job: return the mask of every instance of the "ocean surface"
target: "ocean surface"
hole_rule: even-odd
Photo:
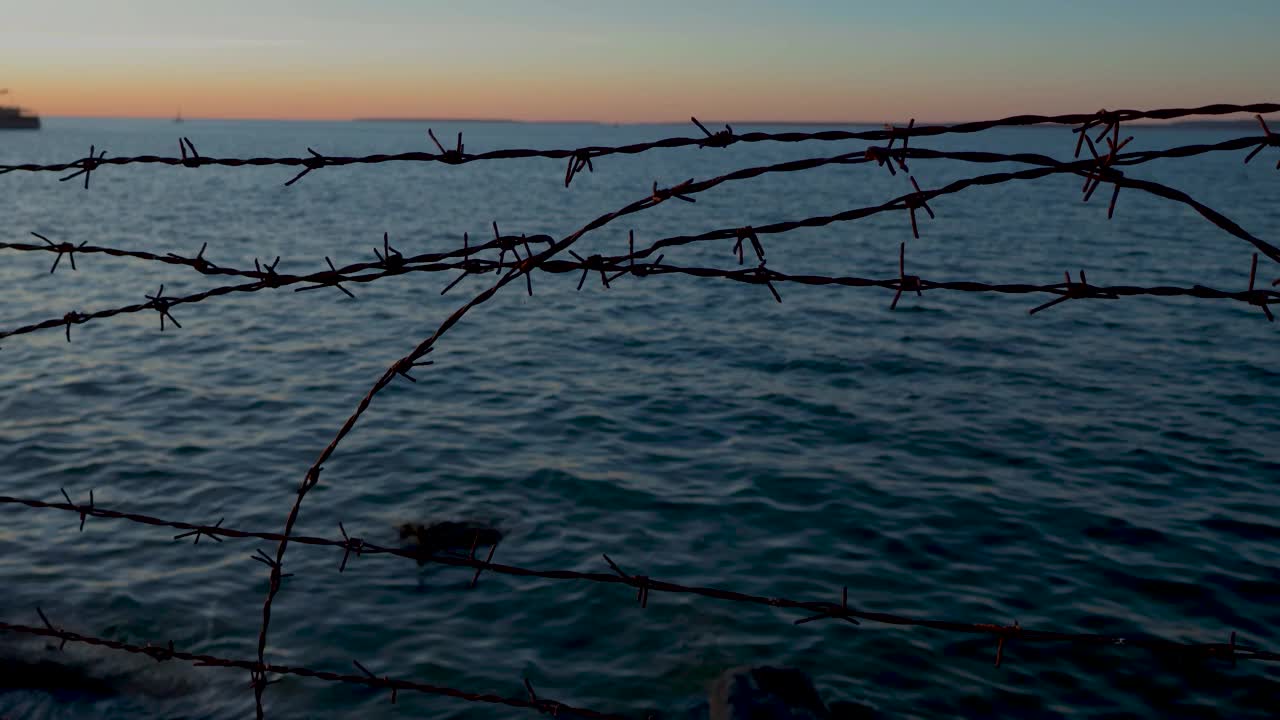
[[[843,585],[856,608],[930,618],[1219,642],[1280,646],[1280,328],[1240,302],[1150,298],[1066,302],[1032,317],[1027,311],[1050,297],[930,292],[889,309],[890,290],[780,285],[781,305],[761,286],[679,276],[621,278],[606,291],[594,277],[535,274],[533,297],[516,281],[446,334],[414,383],[393,382],[340,447],[302,508],[296,532],[396,544],[401,522],[490,523],[505,534],[494,560],[534,568],[608,572],[604,552],[630,573],[775,597],[837,602]],[[656,591],[642,610],[628,587],[529,579],[452,569],[386,556],[353,558],[339,575],[340,550],[291,545],[269,635],[269,661],[351,673],[356,659],[377,674],[521,698],[526,676],[543,698],[634,717],[690,711],[725,669],[751,663],[804,669],[827,702],[852,701],[887,718],[1275,717],[1280,668],[1260,663],[1185,663],[1135,649],[1010,643],[998,669],[989,639],[867,622],[792,624],[805,614]],[[302,475],[378,376],[495,277],[469,278],[441,297],[455,273],[416,273],[338,291],[237,293],[172,310],[182,327],[161,331],[154,311],[102,320],[4,340],[0,352],[0,494],[56,501],[66,492],[107,508],[257,531],[280,531]],[[281,273],[372,260],[385,232],[404,254],[446,250],[500,230],[559,237],[660,187],[741,167],[846,152],[864,144],[814,142],[671,150],[602,158],[565,190],[561,160],[323,168],[287,189],[291,168],[104,167],[87,190],[52,173],[0,175],[0,240],[27,243],[33,230],[54,240],[192,255],[240,268],[280,256]],[[1084,267],[1092,284],[1247,286],[1252,248],[1182,206],[1126,189],[1108,222],[1109,186],[1082,204],[1079,178],[1055,177],[936,198],[916,241],[904,212],[763,238],[770,267],[785,272],[896,277],[899,242],[907,241],[907,271],[933,280],[1054,283]],[[174,542],[174,530],[100,519],[0,505],[0,621],[39,625],[38,605],[55,624],[89,634],[244,659],[254,657],[268,570],[249,557],[268,541]],[[54,661],[85,682],[48,689],[0,680],[0,716],[11,718],[244,718],[253,714],[247,672],[185,665],[3,634],[0,659],[11,667]],[[358,154],[432,149],[423,124],[49,119],[40,133],[0,133],[0,162],[68,162],[88,153],[176,155],[183,134],[206,156]],[[910,190],[906,179],[869,165],[760,176],[631,216],[582,238],[577,253],[615,253],[665,236],[819,215],[881,202]],[[162,284],[168,296],[231,283],[184,268],[85,254],[49,273],[52,254],[0,251],[0,328],[142,301]],[[1239,152],[1149,164],[1128,173],[1183,189],[1266,240],[1280,240],[1280,175],[1272,149],[1246,167]],[[532,717],[529,711],[403,692],[393,706],[386,692],[290,676],[266,691],[269,718]],[[442,140],[463,131],[467,151],[610,145],[698,133],[694,127],[433,122]],[[1041,152],[1068,159],[1076,136],[1057,126],[915,141],[913,147]],[[1154,149],[1256,134],[1256,130],[1134,126],[1132,149]],[[737,267],[730,240],[667,251],[667,264]],[[925,188],[1007,167],[913,161],[912,172]],[[1280,271],[1263,257],[1259,282],[1267,287]]]

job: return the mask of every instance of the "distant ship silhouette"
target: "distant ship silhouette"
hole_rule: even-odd
[[[41,125],[40,119],[37,115],[27,112],[16,106],[0,106],[0,129],[40,129]],[[0,87],[0,95],[6,95],[9,91]]]

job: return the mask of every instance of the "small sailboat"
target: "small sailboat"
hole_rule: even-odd
[[[174,123],[179,124],[184,122],[180,108],[179,108],[173,121]]]

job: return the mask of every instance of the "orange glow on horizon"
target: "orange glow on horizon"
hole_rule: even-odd
[[[925,0],[934,9],[907,17],[888,6],[822,0],[777,6],[761,3],[742,13],[736,4],[658,0],[644,9],[621,3],[583,3],[578,7],[510,0],[463,4],[407,0],[368,0],[362,4],[322,0],[221,0],[217,4],[145,0],[62,0],[16,6],[0,28],[0,85],[15,92],[5,98],[46,116],[173,117],[280,119],[347,120],[360,117],[487,118],[533,121],[686,122],[691,114],[705,121],[938,122],[991,118],[1019,113],[1091,112],[1100,107],[1153,107],[1270,100],[1274,63],[1267,18],[1173,7],[1149,0],[1113,9],[1122,19],[1102,27],[1066,7],[1000,3],[983,14],[957,4]],[[1139,21],[1160,29],[1135,34],[1126,23]],[[1264,16],[1280,12],[1274,3],[1259,6]]]
[[[508,76],[472,77],[392,77],[369,72],[372,82],[353,71],[316,82],[299,72],[270,74],[193,72],[171,74],[158,72],[136,73],[110,72],[86,82],[84,77],[50,73],[43,77],[34,73],[23,79],[23,91],[13,97],[22,105],[46,116],[146,117],[167,118],[180,110],[185,118],[340,120],[374,117],[432,118],[478,118],[532,121],[686,122],[691,114],[714,119],[842,122],[859,121],[879,122],[897,116],[891,111],[892,95],[886,88],[863,88],[865,97],[876,98],[874,103],[855,103],[851,97],[796,83],[749,93],[711,78],[687,78],[679,86],[667,86],[664,80],[640,78],[622,87],[606,78],[571,77],[527,79]],[[946,112],[947,101],[934,97],[935,108],[912,110],[919,116],[934,114],[954,120],[956,112]],[[761,96],[768,95],[771,113],[759,110]],[[906,97],[897,104],[908,106]]]

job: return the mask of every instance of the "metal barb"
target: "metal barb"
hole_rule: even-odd
[[[770,291],[776,302],[782,303],[782,298],[776,288],[772,283],[772,271],[765,267],[765,264],[762,260],[759,265],[750,272],[757,280],[757,282],[763,283]]]
[[[1099,156],[1093,140],[1089,139],[1085,133],[1082,137],[1087,143],[1096,165],[1095,169],[1087,172],[1083,190],[1084,194],[1083,201],[1088,202],[1092,195],[1104,180],[1109,180],[1115,184],[1111,199],[1108,207],[1108,220],[1112,219],[1121,187],[1121,181],[1125,176],[1123,172],[1112,167],[1121,149],[1134,139],[1131,135],[1122,142],[1114,138],[1106,138],[1109,150],[1106,156]]]
[[[1108,299],[1112,300],[1119,299],[1118,294],[1089,286],[1083,268],[1080,272],[1080,280],[1077,284],[1072,282],[1068,271],[1064,272],[1065,283],[1055,288],[1061,288],[1059,297],[1042,304],[1030,310],[1028,314],[1034,314],[1066,301],[1074,299]]]
[[[36,607],[37,613],[48,630],[56,634],[60,634],[62,631],[54,627],[42,610],[39,606]],[[68,638],[62,635],[58,650],[61,651],[64,649]]]
[[[1006,642],[1010,633],[1018,633],[1021,629],[1016,619],[1012,625],[1003,627],[997,626],[991,626],[1007,632],[1000,632],[998,636],[997,650],[994,665],[997,668],[1001,667],[1003,660],[1003,655]]]
[[[85,247],[88,241],[83,241],[77,246],[68,242],[54,243],[45,236],[33,231],[31,234],[45,242],[49,246],[49,250],[56,253],[55,259],[48,273],[53,274],[64,254],[68,257],[72,270],[78,270],[75,263],[75,251]]]
[[[484,564],[476,567],[475,573],[470,584],[469,588],[475,588],[477,584],[482,570],[490,566],[493,556],[500,541],[496,541],[491,546]]]
[[[605,272],[605,262],[603,257],[598,254],[591,255],[585,259],[573,250],[568,250],[569,254],[577,260],[582,269],[582,274],[577,285],[577,290],[580,291],[589,273],[593,270],[599,270],[602,286],[608,290],[610,281]]]
[[[654,262],[646,264],[640,263],[629,265],[608,278],[608,282],[611,283],[624,274],[630,274],[639,277],[644,277],[659,270],[665,256],[660,254]]]
[[[302,159],[300,164],[304,165],[304,169],[294,176],[291,180],[287,181],[284,185],[289,187],[296,183],[312,171],[325,167],[327,163],[327,159],[308,146],[307,150],[311,157]]]
[[[404,267],[405,263],[405,258],[398,250],[389,245],[389,233],[384,231],[383,247],[381,252],[375,247],[374,252],[383,268],[387,270],[398,270]]]
[[[1094,117],[1082,124],[1079,128],[1073,129],[1073,133],[1079,134],[1073,157],[1078,158],[1082,148],[1082,144],[1088,140],[1088,133],[1093,127],[1102,126],[1103,130],[1098,136],[1098,143],[1111,131],[1118,143],[1118,136],[1120,117],[1118,112],[1110,112],[1102,108],[1096,112]]]
[[[254,261],[255,270],[264,286],[274,288],[278,288],[281,284],[281,279],[275,270],[281,259],[278,255],[271,264],[260,263],[257,257]]]
[[[1274,134],[1260,113],[1255,116],[1262,128],[1264,133],[1264,139],[1244,158],[1244,163],[1247,164],[1264,149],[1269,146],[1280,147],[1280,135]],[[1280,160],[1277,161],[1276,169],[1280,170]]]
[[[344,287],[338,280],[334,280],[331,284],[353,300],[357,299],[355,295]],[[328,256],[325,256],[325,260],[335,277],[341,277],[341,274]]]
[[[735,230],[736,241],[732,251],[737,255],[740,266],[744,263],[744,242],[749,241],[762,266],[765,261],[765,256],[763,247],[757,235],[751,226],[746,226]]]
[[[905,172],[910,172],[906,163],[906,159],[908,151],[908,145],[910,137],[910,131],[914,128],[915,118],[911,118],[906,129],[903,133],[903,141],[901,150],[898,156],[898,163],[900,168]]]
[[[795,626],[825,619],[838,619],[843,620],[855,626],[861,623],[850,615],[850,609],[848,605],[848,586],[842,586],[841,601],[839,605],[830,605],[821,613],[794,621]]]
[[[183,166],[192,168],[199,167],[202,159],[192,142],[188,137],[181,137],[178,144],[181,152]],[[188,156],[188,149],[190,154]]]
[[[68,505],[72,506],[79,514],[80,519],[79,526],[79,532],[83,532],[84,527],[87,516],[94,512],[94,490],[91,488],[89,492],[89,503],[87,507],[76,505],[71,499],[69,495],[64,488],[60,488],[61,493],[66,500]]]
[[[258,548],[255,554],[250,558],[269,567],[271,571],[270,576],[270,585],[273,592],[279,588],[280,581],[284,578],[293,576],[293,573],[283,573],[281,564],[260,548]]]
[[[1259,294],[1255,295],[1255,292],[1261,293],[1261,291],[1255,291],[1255,282],[1257,270],[1258,258],[1258,253],[1253,253],[1252,258],[1251,267],[1249,277],[1248,292],[1250,296],[1248,300],[1249,304],[1259,306],[1262,310],[1265,316],[1270,322],[1274,322],[1274,317],[1268,306],[1268,297],[1264,294]]]
[[[518,271],[524,274],[527,285],[527,292],[529,297],[533,297],[532,280],[532,274],[534,254],[526,241],[523,246],[528,257],[522,259],[517,251],[513,247],[513,252],[519,261]]]
[[[203,274],[211,274],[210,271],[218,267],[202,257],[207,245],[205,241],[197,254],[194,258],[188,258],[172,253],[166,253],[166,256],[172,258],[192,267]]]
[[[88,189],[92,172],[99,167],[106,154],[105,150],[95,154],[96,146],[92,145],[88,156],[68,166],[78,168],[76,171],[59,179],[60,183],[82,176],[84,177],[84,190]]]
[[[631,585],[637,588],[637,600],[642,609],[646,607],[649,593],[650,581],[649,577],[644,575],[631,576],[626,573],[606,554],[602,554],[602,556],[613,571]]]
[[[902,171],[909,172],[909,168],[906,161],[911,130],[914,128],[915,119],[911,118],[908,125],[903,131],[891,124],[885,124],[885,131],[889,133],[889,141],[884,148],[873,147],[866,150],[865,156],[868,160],[875,161],[877,165],[886,166],[892,175],[896,175],[893,165],[895,162]],[[898,137],[902,138],[903,142],[900,150],[895,153],[892,148]]]
[[[654,205],[658,204],[669,198],[675,198],[690,203],[696,203],[696,199],[684,194],[683,191],[687,190],[694,182],[694,178],[690,178],[670,188],[664,189],[659,189],[655,180],[652,187],[651,203]]]
[[[215,533],[205,528],[198,528],[173,536],[174,541],[195,535],[193,544],[198,544],[199,540],[202,535],[208,537],[220,543],[224,541]],[[212,527],[214,530],[220,528],[225,517],[220,519]]]
[[[423,367],[433,365],[435,361],[421,361],[416,359],[414,355],[410,355],[402,358],[396,365],[394,369],[395,373],[400,375],[412,382],[416,383],[418,381],[408,373],[415,367]],[[426,350],[423,355],[430,353],[435,348],[431,347]]]
[[[589,172],[594,172],[590,151],[584,149],[576,151],[568,157],[564,185],[567,189],[573,178],[585,168]]]
[[[170,314],[170,308],[173,303],[172,299],[163,297],[164,287],[162,283],[156,295],[145,295],[153,308],[157,310],[160,316],[160,325],[162,332],[165,330],[165,320],[166,318],[181,330],[181,324]]]
[[[463,152],[464,148],[462,141],[462,133],[458,132],[456,147],[454,150],[446,150],[436,137],[431,129],[428,129],[428,135],[440,151],[439,160],[447,164],[460,164],[466,161],[466,157]]]
[[[82,314],[76,311],[72,311],[65,314],[62,319],[62,323],[65,323],[66,341],[69,343],[71,339],[70,332],[72,325],[81,323],[85,321],[86,317]]]
[[[142,653],[147,655],[157,662],[164,662],[173,659],[175,652],[174,644],[172,640],[168,640],[167,646],[155,646],[148,643],[143,648]]]
[[[711,132],[695,117],[690,116],[691,121],[705,134],[706,138],[698,144],[699,149],[705,147],[724,148],[736,141],[732,127],[726,123],[725,129],[721,131]]]
[[[349,537],[341,521],[339,521],[339,527],[345,543],[343,557],[339,569],[340,573],[344,572],[349,556],[353,551],[358,558],[363,551],[364,543],[363,539],[356,537]]]
[[[890,306],[890,311],[895,309],[904,290],[914,290],[918,296],[922,296],[922,282],[919,276],[905,274],[905,241],[900,244],[899,271],[899,279],[896,288],[895,294]]]
[[[925,209],[931,219],[936,219],[936,216],[928,204],[924,193],[913,176],[909,176],[910,182],[915,189],[915,193],[906,197],[904,201],[909,213],[913,235],[917,240],[920,237],[916,217],[916,210],[921,207]]]
[[[379,677],[370,671],[363,665],[359,661],[353,660],[354,665],[369,678],[376,681],[380,680],[384,683],[389,684],[392,682],[388,676]],[[391,686],[391,703],[396,705],[398,692],[398,688]]]
[[[283,678],[278,678],[271,680],[267,680],[266,674],[263,670],[255,669],[251,669],[251,680],[248,686],[259,691],[269,685],[280,682]]]

